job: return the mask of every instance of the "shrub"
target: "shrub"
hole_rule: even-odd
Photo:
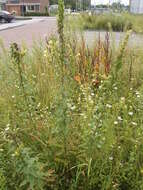
[[[47,12],[27,12],[23,15],[26,16],[30,16],[28,17],[33,16],[49,16],[49,13]]]

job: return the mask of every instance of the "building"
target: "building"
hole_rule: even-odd
[[[107,8],[100,8],[94,7],[96,8],[91,8],[91,12],[94,14],[106,14],[111,13],[111,9]]]
[[[6,1],[7,0],[0,0],[0,10],[4,10],[5,9]]]
[[[130,12],[136,14],[143,14],[143,0],[130,0]]]
[[[42,13],[46,12],[47,8],[49,5],[49,0],[7,0],[6,7],[6,9],[7,11],[12,13],[13,12],[17,15],[24,15],[25,13],[34,12],[34,13],[37,12]]]

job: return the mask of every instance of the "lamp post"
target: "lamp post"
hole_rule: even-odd
[[[78,11],[80,7],[79,8],[80,4],[79,0],[76,0],[76,10]]]

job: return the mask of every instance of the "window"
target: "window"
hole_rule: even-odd
[[[28,10],[30,11],[34,11],[34,5],[28,5]]]
[[[19,0],[10,0],[9,3],[14,4],[18,4],[19,2]]]
[[[40,5],[35,5],[35,9],[38,13],[40,10]]]
[[[40,10],[40,5],[35,5],[31,4],[33,5],[27,5],[26,9],[28,13],[29,12],[39,12]]]

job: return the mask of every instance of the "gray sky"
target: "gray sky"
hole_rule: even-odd
[[[118,0],[95,0],[91,0],[91,3],[94,4],[103,4],[101,3],[105,4],[108,4],[109,2],[110,1],[110,3],[115,2],[118,2]],[[121,2],[127,5],[129,4],[129,0],[121,0]]]

